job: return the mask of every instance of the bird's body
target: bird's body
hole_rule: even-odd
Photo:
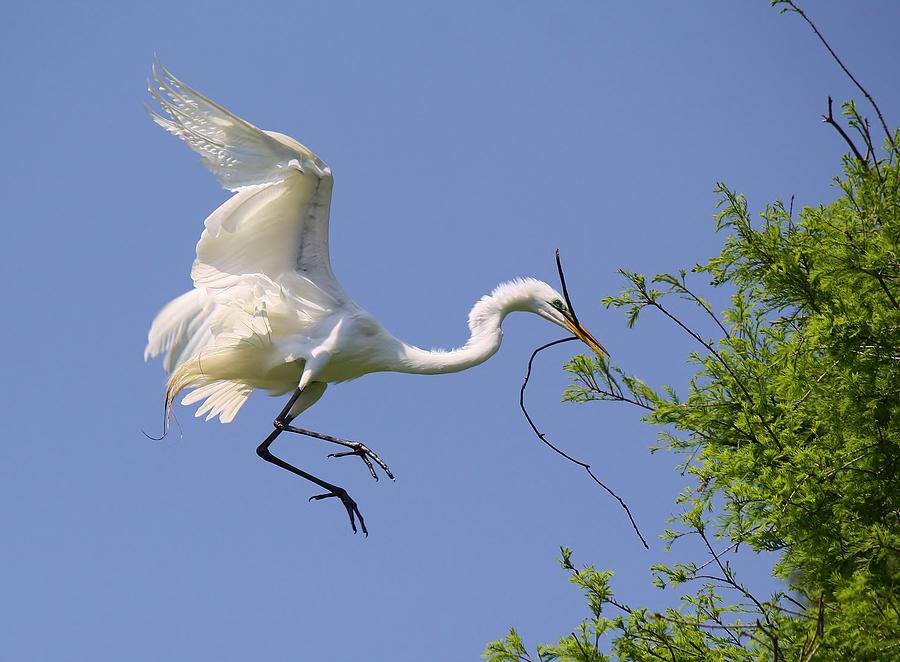
[[[557,296],[548,285],[533,279],[521,279],[502,285],[475,305],[469,319],[471,338],[463,347],[448,351],[427,351],[398,340],[367,312],[351,300],[334,278],[316,280],[288,266],[295,257],[283,248],[302,243],[303,237],[290,236],[301,223],[305,194],[302,173],[290,174],[284,181],[243,189],[208,217],[193,271],[196,287],[174,300],[160,312],[151,328],[146,354],[150,358],[166,351],[164,367],[172,372],[169,387],[169,405],[183,388],[195,389],[185,399],[185,404],[204,401],[197,414],[230,422],[254,388],[278,395],[316,383],[336,383],[380,371],[432,374],[459,371],[484,362],[500,348],[503,317],[515,310],[527,310],[537,295]],[[237,253],[246,261],[248,253],[259,271],[252,273],[234,273],[236,265],[224,263]],[[327,205],[305,215],[307,221],[327,226]],[[245,213],[260,207],[263,213]]]
[[[475,304],[469,316],[470,339],[459,349],[428,351],[400,341],[348,296],[332,272],[328,247],[328,226],[333,180],[330,168],[310,150],[290,137],[256,128],[174,78],[166,69],[156,66],[150,93],[169,118],[150,111],[154,121],[184,140],[204,158],[204,164],[235,194],[206,219],[192,270],[194,288],[165,305],[152,324],[145,353],[147,359],[165,353],[164,368],[169,374],[166,403],[169,411],[180,392],[190,389],[182,404],[201,403],[196,414],[230,422],[254,389],[277,395],[295,393],[276,422],[276,431],[260,448],[268,452],[268,445],[297,415],[320,399],[327,385],[382,371],[428,374],[454,372],[481,364],[500,348],[503,318],[512,311],[531,311],[573,332],[598,352],[603,348],[583,329],[559,293],[541,280],[521,279],[502,284]],[[261,452],[264,457],[333,491],[325,496],[341,496],[352,518],[359,513],[331,485]],[[356,448],[351,454],[382,461],[360,444],[292,429]]]

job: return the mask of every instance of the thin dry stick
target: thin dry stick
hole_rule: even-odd
[[[828,114],[822,116],[822,121],[834,127],[839,134],[849,146],[857,159],[861,164],[865,170],[868,170],[868,163],[866,158],[864,158],[845,130],[833,119],[833,101],[831,96],[828,96],[827,100]]]
[[[563,270],[561,264],[560,252],[557,247],[555,254],[556,263],[564,297],[570,314],[577,326],[579,322],[570,298],[568,292]]]
[[[875,111],[878,117],[889,142],[894,146],[894,139],[880,110],[874,99],[852,74],[821,33],[804,11],[791,0],[785,0],[785,3],[809,25],[835,61],[854,84],[864,95]]]
[[[545,344],[535,350],[529,360],[526,375],[520,390],[519,405],[531,428],[540,440],[558,454],[575,464],[585,469],[592,479],[596,483],[617,500],[627,514],[632,526],[645,548],[649,550],[649,546],[640,531],[625,501],[599,479],[592,471],[590,465],[575,458],[560,449],[547,439],[546,435],[539,430],[526,409],[524,400],[526,387],[530,378],[535,357],[539,352],[556,345],[578,339],[572,336]]]

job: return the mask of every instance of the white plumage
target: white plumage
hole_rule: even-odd
[[[278,429],[320,398],[328,385],[380,370],[430,374],[458,371],[482,363],[499,349],[502,321],[510,311],[529,311],[571,331],[599,353],[603,348],[580,324],[559,293],[541,280],[521,279],[503,284],[476,303],[469,316],[470,338],[462,348],[448,351],[427,351],[398,340],[351,300],[332,273],[328,245],[328,224],[333,181],[330,168],[308,148],[286,135],[257,129],[186,85],[157,63],[153,68],[150,93],[162,114],[147,107],[155,122],[184,141],[202,157],[202,163],[234,194],[206,219],[191,273],[195,288],[165,305],[151,325],[144,359],[165,354],[163,366],[169,375],[166,402],[168,412],[181,391],[191,389],[181,402],[186,405],[200,403],[196,414],[231,422],[253,390],[262,389],[275,396],[295,391]],[[291,469],[331,490],[340,489]],[[344,500],[353,521],[354,507]]]
[[[460,350],[427,352],[396,340],[349,298],[332,273],[328,248],[328,225],[332,186],[331,169],[305,146],[282,134],[260,130],[193,90],[158,64],[154,67],[150,94],[168,118],[148,109],[156,123],[186,141],[227,189],[237,192],[206,219],[191,274],[195,288],[170,302],[153,321],[145,354],[147,360],[165,352],[164,369],[169,373],[168,406],[182,389],[193,388],[182,404],[204,403],[196,413],[231,421],[254,388],[280,395],[318,380],[323,383],[346,380],[379,370],[432,373],[456,371],[480,363],[499,347],[500,322],[507,312],[520,309],[539,313],[567,329],[572,321],[551,305],[563,298],[545,282],[524,278],[502,285],[475,305],[470,316],[471,341]]]

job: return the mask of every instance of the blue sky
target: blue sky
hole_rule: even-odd
[[[441,377],[375,375],[333,388],[302,420],[306,427],[367,442],[391,464],[399,480],[374,483],[356,460],[326,460],[331,449],[313,440],[281,438],[276,447],[283,457],[349,489],[366,517],[371,536],[353,536],[337,502],[307,503],[311,487],[254,456],[281,402],[257,394],[230,426],[196,421],[188,408],[177,411],[183,433],[155,443],[141,433],[160,429],[164,378],[160,365],[141,361],[148,325],[160,306],[190,286],[189,269],[204,217],[228,197],[190,151],[150,122],[141,106],[154,52],[180,77],[256,125],[290,134],[316,150],[336,172],[331,245],[335,271],[349,292],[395,334],[418,345],[447,347],[463,343],[470,304],[502,280],[528,275],[554,281],[553,250],[560,247],[580,317],[626,369],[657,385],[685,386],[689,342],[651,316],[634,331],[598,301],[621,287],[616,267],[655,272],[690,266],[714,253],[722,240],[713,233],[714,185],[719,179],[746,193],[754,207],[796,195],[795,206],[831,201],[843,143],[819,121],[827,97],[861,99],[798,16],[780,16],[764,2],[682,3],[543,2],[387,3],[177,3],[163,0],[139,7],[121,3],[17,3],[6,8],[0,34],[6,239],[0,247],[8,304],[0,331],[5,369],[0,477],[4,617],[0,621],[0,658],[19,660],[468,660],[513,624],[533,643],[566,634],[582,613],[582,601],[556,564],[559,544],[576,548],[576,559],[616,570],[615,588],[622,601],[660,606],[675,598],[650,587],[646,569],[663,555],[657,539],[684,484],[668,454],[649,455],[655,432],[619,406],[560,404],[569,344],[543,355],[529,393],[530,411],[555,441],[586,461],[627,500],[653,548],[641,548],[618,504],[536,441],[517,408],[518,390],[531,349],[560,335],[539,318],[510,317],[501,353],[478,369]],[[896,126],[900,106],[897,80],[899,4],[819,2],[808,9]],[[765,585],[766,559],[744,557],[747,576]]]

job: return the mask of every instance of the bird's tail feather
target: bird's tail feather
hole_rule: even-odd
[[[208,368],[212,368],[225,359],[224,352],[205,351],[177,367],[168,380],[166,396],[166,428],[171,418],[174,404],[180,393],[186,389],[193,389],[182,400],[182,405],[189,405],[203,401],[194,415],[198,417],[206,414],[206,421],[218,416],[223,424],[232,421],[253,390],[251,386],[239,381],[214,377],[204,370],[204,363]],[[212,371],[213,376],[218,371]]]

